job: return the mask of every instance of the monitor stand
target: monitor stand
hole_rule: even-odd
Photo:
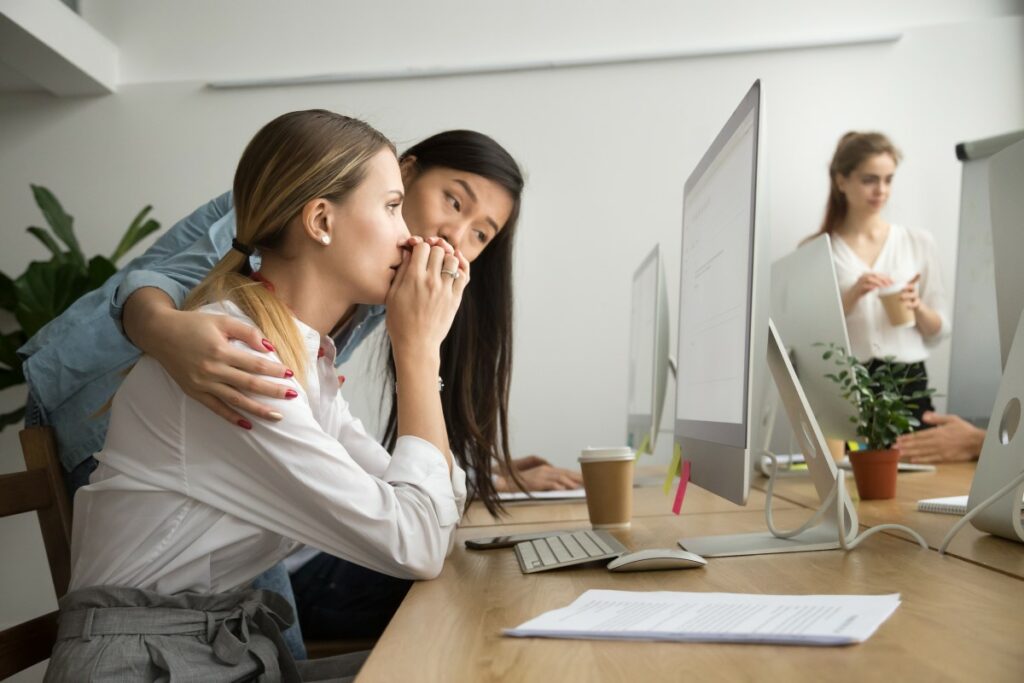
[[[769,367],[787,416],[806,459],[807,466],[821,505],[828,498],[837,484],[838,470],[774,325],[769,321],[768,349],[767,358]],[[839,531],[836,513],[827,511],[818,524],[791,538],[781,538],[768,531],[747,534],[685,538],[678,540],[681,547],[704,557],[719,557],[838,549],[840,545],[839,533],[849,535],[858,529],[857,515],[848,496],[842,495],[846,529]],[[838,478],[839,486],[843,486],[843,480]]]

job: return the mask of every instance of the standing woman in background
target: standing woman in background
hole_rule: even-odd
[[[917,380],[904,386],[906,395],[927,388],[928,380],[924,362],[929,356],[928,348],[950,333],[950,318],[933,235],[921,229],[888,222],[882,214],[891,193],[893,178],[902,154],[885,135],[875,132],[848,132],[840,139],[829,167],[830,189],[824,220],[819,233],[830,234],[832,252],[853,355],[873,370],[886,356],[909,365],[909,373]],[[913,312],[915,321],[912,326],[898,327],[890,323],[877,290],[902,284],[901,301]],[[924,413],[933,409],[930,397],[915,401],[914,416],[921,421]]]

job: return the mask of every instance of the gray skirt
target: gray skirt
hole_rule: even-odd
[[[44,680],[48,683],[60,681],[109,681],[198,682],[257,681],[261,683],[296,683],[302,681],[347,681],[355,677],[368,652],[305,662],[294,661],[280,633],[294,618],[291,606],[279,595],[269,591],[253,590],[216,594],[183,594],[168,596],[141,589],[99,586],[74,591],[61,598],[58,636]]]

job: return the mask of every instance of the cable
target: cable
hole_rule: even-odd
[[[941,554],[945,554],[946,550],[957,533],[972,519],[983,510],[987,508],[1000,498],[1008,493],[1017,486],[1024,482],[1024,470],[1006,485],[993,494],[979,505],[971,510],[964,516],[952,527],[943,540],[937,551]]]
[[[770,532],[777,538],[791,538],[800,534],[818,523],[822,518],[830,505],[835,494],[835,487],[831,491],[824,502],[802,526],[794,530],[785,531],[779,530],[774,526],[772,509],[773,491],[773,486],[779,466],[777,456],[774,452],[767,450],[763,453],[770,459],[771,467],[766,488],[765,522]]]
[[[881,524],[869,528],[858,535],[855,529],[851,530],[852,539],[847,539],[843,533],[839,534],[841,547],[848,551],[853,549],[869,536],[881,531],[888,530],[904,532],[912,537],[923,549],[928,550],[929,546],[923,537],[916,531],[906,526],[897,524]],[[840,493],[837,504],[837,518],[841,526],[844,518],[844,507],[842,503],[846,495],[845,479],[846,471],[837,468],[837,487]]]
[[[877,532],[887,530],[900,531],[909,534],[923,548],[927,550],[929,546],[919,533],[908,527],[896,524],[884,524],[871,527],[858,535],[856,528],[851,525],[850,532],[845,531],[847,526],[843,502],[847,499],[845,483],[845,471],[838,468],[835,482],[828,495],[812,516],[798,529],[786,531],[776,529],[773,522],[772,508],[773,485],[778,467],[777,455],[770,451],[765,451],[771,462],[771,472],[766,489],[766,497],[765,518],[769,531],[778,538],[791,538],[802,533],[820,521],[835,499],[836,503],[837,519],[837,530],[840,546],[847,551],[852,550],[864,540]]]

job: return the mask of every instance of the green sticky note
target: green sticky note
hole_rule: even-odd
[[[672,482],[677,473],[678,473],[681,460],[681,449],[679,444],[675,442],[673,452],[673,457],[666,474],[666,478],[663,485],[663,491],[667,496],[670,491]]]
[[[649,435],[646,435],[638,448],[636,452],[636,457],[638,458],[642,455],[651,453],[650,446],[650,439]]]

